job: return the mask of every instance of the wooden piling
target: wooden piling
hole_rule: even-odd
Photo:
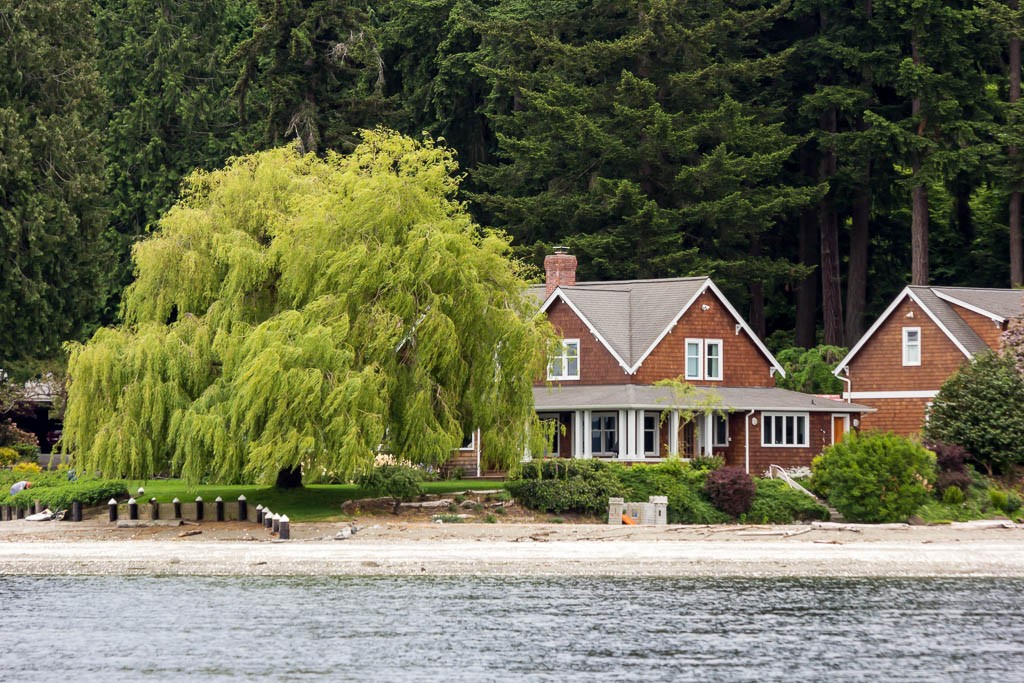
[[[217,522],[221,522],[225,521],[225,514],[224,503],[222,497],[218,496],[215,500],[215,518]]]
[[[262,504],[258,504],[256,508],[256,523],[262,526],[264,517],[264,509]]]
[[[71,522],[82,522],[82,503],[79,501],[73,501],[71,507]]]
[[[108,510],[109,522],[117,522],[118,518],[118,508],[117,501],[113,498],[108,501]]]
[[[196,512],[196,520],[200,521],[204,519],[204,505],[203,500],[201,496],[197,496],[195,500]]]
[[[290,539],[290,523],[289,519],[286,515],[282,515],[279,520],[279,539],[286,540]]]
[[[239,520],[244,522],[248,520],[248,515],[247,500],[244,495],[240,495],[238,499],[238,512]]]
[[[150,506],[151,520],[159,520],[159,505],[156,498],[152,497],[149,501]]]
[[[138,504],[135,498],[130,498],[128,502],[128,508],[129,520],[138,520]]]
[[[182,514],[181,503],[179,499],[175,497],[172,502],[173,510],[173,519],[182,519]]]

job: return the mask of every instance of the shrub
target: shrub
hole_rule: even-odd
[[[385,465],[374,469],[358,477],[356,484],[369,496],[387,496],[392,498],[396,515],[399,510],[401,502],[411,500],[422,494],[422,488],[423,474],[418,468],[396,465]]]
[[[644,501],[651,495],[662,495],[668,498],[667,522],[674,524],[716,524],[730,521],[729,516],[715,508],[702,492],[707,473],[693,468],[677,460],[672,460],[656,465],[637,465],[622,471],[620,475],[621,481],[628,492],[627,499]]]
[[[935,456],[919,444],[891,433],[875,433],[852,435],[843,441],[828,448],[812,462],[812,482],[817,490],[827,497],[841,514],[852,521],[865,522],[889,522],[906,520],[928,497],[931,484],[935,478]]]
[[[997,489],[989,489],[989,500],[993,508],[1009,515],[1021,508],[1021,499],[1015,494]]]
[[[77,501],[88,507],[105,504],[109,499],[127,497],[128,493],[126,483],[120,480],[83,480],[68,482],[65,475],[64,481],[54,485],[49,484],[44,480],[33,480],[33,488],[20,492],[14,496],[0,496],[0,503],[7,504],[22,508],[28,508],[37,500],[44,506],[54,511],[68,509],[73,501]]]
[[[965,499],[965,495],[964,490],[956,486],[951,485],[944,489],[941,495],[941,499],[944,504],[953,505],[962,504]]]
[[[9,467],[19,460],[19,453],[14,449],[10,447],[0,447],[0,467]]]
[[[929,439],[962,446],[991,475],[994,470],[1008,471],[1012,465],[1022,462],[1022,452],[1019,446],[1024,442],[1024,411],[1019,410],[1024,403],[1024,380],[1015,367],[1013,358],[987,353],[980,355],[962,367],[944,383],[934,400],[924,432]]]
[[[965,471],[941,471],[936,478],[935,489],[937,497],[942,498],[945,496],[945,492],[950,488],[957,488],[963,494],[967,494],[971,486],[972,480],[969,474]]]
[[[691,459],[689,464],[692,469],[697,471],[708,472],[722,468],[725,464],[724,458],[720,456],[698,456]]]
[[[949,472],[958,473],[966,473],[967,469],[966,461],[970,458],[970,454],[963,448],[955,444],[950,444],[939,442],[927,442],[923,445],[935,454],[936,458],[936,465],[939,473]]]
[[[20,462],[11,467],[12,471],[24,475],[36,474],[41,473],[42,469],[37,463],[31,462]]]
[[[739,467],[723,467],[709,473],[706,478],[703,490],[712,503],[718,509],[732,516],[737,517],[749,511],[753,502],[756,489],[752,477]]]
[[[545,480],[531,479],[514,480],[507,483],[506,488],[521,505],[542,512],[556,513],[571,512],[600,515],[607,511],[609,497],[625,495],[621,485],[613,476],[602,479],[549,479]]]
[[[755,479],[756,493],[751,508],[743,517],[744,521],[769,524],[789,524],[795,521],[812,520],[828,520],[830,516],[829,510],[809,496],[788,486],[785,482],[775,479]]]

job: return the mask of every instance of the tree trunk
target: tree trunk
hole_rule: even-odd
[[[1019,286],[1024,285],[1024,239],[1022,239],[1021,224],[1022,195],[1015,182],[1009,200],[1009,235],[1011,286]],[[1021,39],[1017,36],[1010,38],[1009,47],[1009,101],[1012,106],[1020,100],[1021,90]],[[1018,153],[1016,146],[1011,146],[1008,151],[1012,164]],[[1009,7],[1015,11],[1019,8],[1019,0],[1009,0]]]
[[[870,163],[865,174],[864,185],[859,191],[853,203],[847,283],[846,331],[846,346],[851,347],[859,340],[864,331],[864,313],[866,306],[866,293],[870,236],[870,218],[872,199],[869,185],[870,179]]]
[[[748,320],[751,328],[758,337],[763,340],[766,333],[764,306],[764,289],[762,281],[752,281],[749,288],[750,299]],[[749,253],[753,260],[760,256],[761,246],[759,235],[751,236]]]
[[[914,184],[912,191],[912,219],[911,223],[912,251],[912,285],[925,285],[929,284],[928,207],[928,192],[921,180],[922,161],[919,153],[915,153],[912,162],[912,172]],[[922,64],[918,44],[918,38],[916,34],[912,38],[912,60],[915,65]],[[921,98],[915,95],[911,102],[913,118],[919,116],[921,111]],[[923,117],[918,123],[917,134],[923,137],[927,122]]]
[[[822,305],[824,332],[824,340],[826,344],[839,346],[844,343],[839,247],[838,219],[834,187],[830,188],[819,204],[820,247],[821,261]],[[820,180],[833,183],[837,165],[835,152],[830,139],[820,162]],[[836,110],[832,109],[823,116],[822,128],[826,133],[834,135],[837,129]]]
[[[817,300],[819,269],[819,249],[817,213],[814,207],[809,207],[801,212],[799,223],[800,230],[798,252],[798,261],[803,265],[814,267],[814,271],[799,283],[796,293],[796,322],[794,340],[796,346],[807,348],[814,346],[816,341]],[[801,170],[810,181],[816,177],[816,165],[813,152],[805,149],[801,154]]]
[[[275,487],[281,489],[293,489],[302,487],[302,477],[301,466],[297,466],[290,468],[283,468],[279,470],[276,482]]]

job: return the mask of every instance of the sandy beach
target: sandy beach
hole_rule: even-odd
[[[80,523],[12,521],[0,524],[0,574],[7,575],[403,575],[590,576],[728,576],[751,577],[811,576],[860,577],[957,576],[1024,577],[1024,526],[1009,524],[989,529],[979,525],[907,526],[903,525],[849,525],[616,527],[596,524],[451,524],[390,522],[386,517],[373,517],[351,523],[293,524],[291,539],[283,542],[255,524],[207,522],[182,526],[152,525],[122,528],[97,520]],[[357,529],[349,538],[337,539],[338,531],[346,527]]]

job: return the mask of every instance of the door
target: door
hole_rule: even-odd
[[[844,440],[846,432],[849,432],[849,416],[844,414],[845,415],[833,415],[832,420],[832,444],[840,443]]]

